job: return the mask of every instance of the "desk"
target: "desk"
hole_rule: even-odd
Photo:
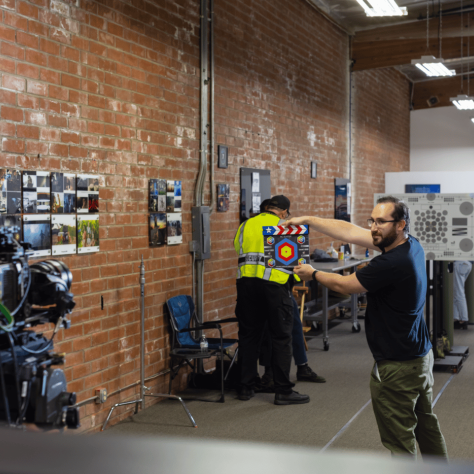
[[[328,320],[328,314],[330,310],[335,308],[344,303],[350,302],[352,322],[352,332],[360,332],[361,328],[357,318],[357,294],[353,294],[348,298],[329,297],[329,289],[322,284],[322,300],[319,304],[317,298],[304,304],[303,320],[312,321],[321,321],[323,328],[323,336],[324,350],[329,351]],[[311,259],[311,264],[318,270],[335,273],[345,270],[350,270],[350,273],[354,273],[358,265],[371,261],[371,258],[351,257],[350,259],[342,260],[335,262],[315,262]]]

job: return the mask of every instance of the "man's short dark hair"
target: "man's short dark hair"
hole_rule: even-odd
[[[392,218],[397,221],[401,221],[404,220],[406,224],[403,230],[407,235],[410,230],[410,210],[406,204],[401,200],[393,196],[383,196],[377,200],[377,204],[393,203],[394,209],[392,213]]]

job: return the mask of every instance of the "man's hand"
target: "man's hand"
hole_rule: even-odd
[[[312,275],[315,270],[311,265],[307,264],[302,264],[304,265],[299,265],[295,267],[294,266],[293,272],[303,280],[308,281],[312,279]]]
[[[308,216],[305,216],[301,217],[294,217],[289,219],[281,224],[285,227],[292,225],[296,226],[301,225],[309,225],[308,221],[309,217]]]

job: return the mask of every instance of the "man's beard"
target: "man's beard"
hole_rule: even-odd
[[[381,249],[385,249],[391,245],[396,241],[397,237],[395,226],[390,233],[383,238],[381,240],[378,244],[376,243],[375,242],[374,238],[375,236],[380,237],[382,236],[372,233],[372,235],[374,245]]]

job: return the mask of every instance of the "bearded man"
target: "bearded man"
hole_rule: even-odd
[[[302,217],[289,219],[284,225],[309,225],[316,230],[338,240],[381,251],[367,266],[348,276],[319,271],[310,265],[301,265],[294,268],[294,273],[304,280],[315,280],[332,290],[345,294],[367,292],[367,307],[365,321],[366,337],[374,359],[370,382],[372,404],[382,442],[394,455],[405,454],[417,456],[417,441],[422,455],[437,456],[447,460],[447,448],[436,416],[432,410],[433,388],[433,352],[424,316],[424,309],[427,286],[424,251],[419,241],[409,234],[410,216],[408,207],[400,200],[389,195],[379,199],[367,222],[370,230],[362,228],[345,221],[312,217]]]

